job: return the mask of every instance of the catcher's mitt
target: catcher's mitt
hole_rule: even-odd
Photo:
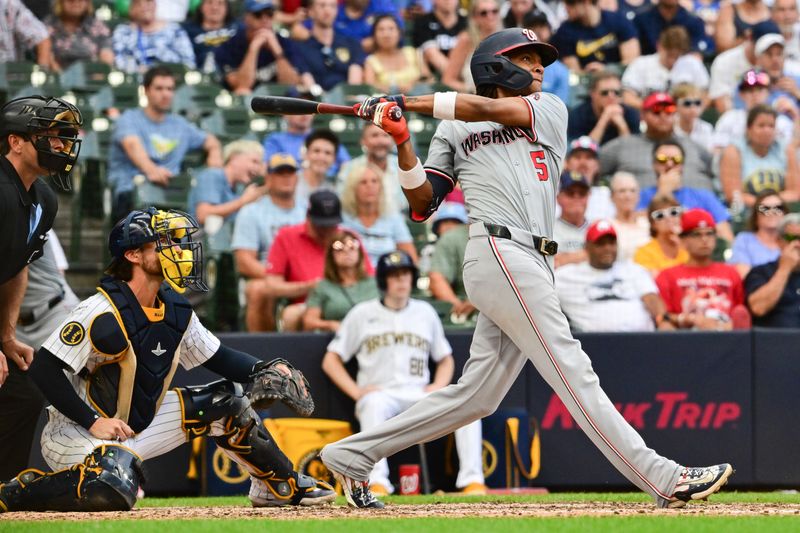
[[[252,386],[248,395],[254,408],[259,409],[265,409],[278,399],[301,416],[310,416],[314,410],[314,403],[308,382],[301,371],[295,368],[285,359],[279,358],[268,362],[261,362],[255,365],[251,378]],[[282,365],[288,370],[288,374],[278,366]]]

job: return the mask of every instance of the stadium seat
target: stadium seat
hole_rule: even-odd
[[[360,102],[365,98],[380,93],[374,87],[368,84],[355,84],[341,83],[330,91],[323,97],[323,101],[336,104],[351,105]]]
[[[238,138],[247,135],[251,133],[250,125],[251,115],[248,109],[244,107],[232,107],[225,109],[217,109],[209,116],[201,120],[200,127],[204,130],[219,137],[232,138]]]
[[[142,175],[137,175],[134,179],[135,186],[133,204],[134,208],[141,208],[149,206],[155,206],[162,209],[178,209],[184,211],[188,210],[188,197],[190,190],[193,185],[193,180],[190,174],[184,173],[173,176],[166,187],[154,184],[150,182]]]
[[[63,71],[60,77],[62,86],[66,89],[82,93],[94,93],[98,91],[109,84],[109,75],[112,70],[110,65],[102,62],[76,62]]]

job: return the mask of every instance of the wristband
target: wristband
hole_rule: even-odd
[[[399,169],[398,178],[401,187],[405,189],[415,189],[424,184],[427,180],[427,176],[420,162],[419,158],[417,158],[417,163],[412,169],[408,170]]]
[[[438,92],[434,93],[433,116],[435,118],[443,120],[455,120],[455,111],[457,92],[452,91],[450,92]]]

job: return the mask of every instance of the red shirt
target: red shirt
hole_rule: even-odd
[[[744,292],[741,277],[733,266],[722,263],[713,263],[706,267],[680,265],[665,269],[655,279],[662,298],[665,302],[668,313],[700,313],[707,317],[729,319],[731,308],[744,303]]]
[[[312,238],[308,232],[305,221],[300,224],[282,227],[277,233],[268,253],[266,272],[282,276],[287,282],[302,282],[320,279],[324,276],[325,254],[325,247]],[[369,259],[365,254],[365,265],[367,273],[372,275],[374,270]],[[295,304],[305,301],[305,296],[293,300]]]

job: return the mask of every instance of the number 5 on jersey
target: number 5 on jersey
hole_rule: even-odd
[[[536,172],[539,181],[547,181],[549,177],[548,169],[546,165],[545,158],[545,154],[543,150],[537,151],[531,151],[530,156]]]

